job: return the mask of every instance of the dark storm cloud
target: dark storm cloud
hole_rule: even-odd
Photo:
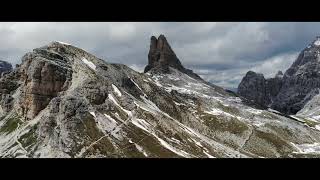
[[[69,43],[81,48],[109,62],[113,62],[126,64],[137,70],[142,71],[147,62],[147,58],[150,36],[164,34],[167,38],[172,47],[184,65],[194,70],[200,74],[206,79],[219,85],[227,87],[235,87],[248,70],[254,70],[266,74],[267,77],[272,76],[279,70],[284,70],[288,68],[299,52],[313,40],[315,36],[320,35],[320,23],[283,23],[279,22],[267,23],[251,23],[240,22],[234,23],[230,22],[224,23],[201,23],[193,22],[183,23],[177,22],[155,23],[84,23],[0,23],[0,59],[8,60],[12,63],[20,63],[20,58],[27,52],[33,49],[47,44],[52,41],[61,41]]]

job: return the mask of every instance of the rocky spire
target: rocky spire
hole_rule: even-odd
[[[170,72],[169,67],[175,68],[176,69],[192,77],[197,79],[201,79],[201,77],[194,73],[190,70],[183,67],[180,61],[173,50],[172,49],[164,35],[159,35],[158,39],[154,36],[151,37],[150,48],[148,56],[148,65],[146,66],[144,71],[145,73],[151,70],[158,72],[164,73],[168,73]]]
[[[181,64],[180,60],[179,60],[174,52],[171,48],[167,40],[164,35],[160,35],[158,39],[154,36],[151,37],[150,50],[149,49],[148,60],[148,64],[146,67],[144,72],[147,72],[152,69],[160,70],[161,72],[168,73],[169,71],[169,66],[177,69],[180,70],[184,69],[184,68]]]

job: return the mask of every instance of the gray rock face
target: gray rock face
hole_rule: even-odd
[[[242,80],[238,87],[238,94],[248,99],[253,101],[258,104],[267,107],[272,102],[279,92],[282,85],[282,75],[281,77],[282,72],[280,70],[274,78],[270,78],[266,79],[264,78],[263,74],[259,74],[252,71],[248,71],[246,75]]]
[[[301,110],[304,106],[316,93],[314,93],[316,89],[320,87],[320,37],[317,37],[317,39],[301,52],[298,57],[288,70],[287,70],[283,76],[281,71],[278,73],[275,78],[267,79],[266,82],[265,88],[263,88],[262,77],[259,83],[254,79],[246,78],[239,84],[240,91],[238,92],[243,96],[260,104],[267,106],[269,106],[274,109],[287,114],[294,114]],[[247,84],[251,84],[250,88]]]
[[[158,39],[154,36],[151,37],[150,50],[149,49],[148,60],[148,65],[146,66],[144,71],[145,73],[151,70],[158,72],[165,73],[169,73],[169,67],[171,67],[176,69],[192,77],[197,79],[201,79],[201,77],[196,74],[191,70],[187,69],[183,67],[180,61],[172,49],[164,35],[159,35]]]
[[[23,95],[21,99],[22,107],[22,113],[27,119],[31,119],[35,117],[39,112],[47,106],[51,99],[57,96],[59,92],[67,89],[70,78],[71,80],[72,71],[70,68],[70,63],[61,56],[50,49],[56,47],[53,45],[50,47],[35,49],[33,53],[29,53],[25,55],[22,59],[22,63],[19,69],[21,76],[21,81],[25,84],[21,90]]]
[[[5,61],[0,60],[0,76],[1,78],[2,74],[8,72],[12,70],[12,65],[9,63]]]
[[[316,43],[320,41],[318,37],[314,42],[301,52],[296,60],[292,65],[285,73],[283,79],[283,85],[276,99],[272,104],[272,108],[276,109],[282,112],[290,114],[295,114],[301,109],[302,109],[306,102],[312,98],[309,94],[315,89],[320,87],[320,44]]]
[[[6,113],[10,111],[12,108],[14,102],[12,97],[15,91],[17,90],[21,83],[20,80],[20,74],[17,68],[12,71],[9,72],[11,73],[5,73],[1,74],[3,75],[0,79],[0,104],[2,107],[3,112],[1,113]]]
[[[266,79],[266,94],[268,98],[269,99],[270,99],[269,103],[272,103],[282,87],[282,81],[283,73],[280,71],[278,71],[278,72],[274,78],[270,78]]]
[[[263,75],[264,74],[258,74],[252,71],[249,71],[242,80],[238,87],[238,94],[241,96],[245,97],[250,100],[252,100],[259,104],[266,105],[264,104],[268,104],[269,100],[266,95],[266,81]]]

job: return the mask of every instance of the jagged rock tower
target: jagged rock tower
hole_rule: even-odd
[[[174,68],[196,79],[201,79],[201,77],[196,74],[191,70],[184,68],[180,61],[172,49],[164,35],[159,35],[158,39],[154,36],[151,37],[150,50],[149,49],[148,60],[148,64],[145,68],[144,73],[148,72],[152,70],[153,72],[170,73],[170,67]]]

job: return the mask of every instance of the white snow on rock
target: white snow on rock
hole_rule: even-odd
[[[71,45],[71,44],[60,41],[55,41],[57,42],[64,45]]]
[[[201,142],[198,141],[192,138],[191,138],[197,146],[202,147],[203,147],[201,143]]]
[[[148,157],[148,154],[144,151],[143,147],[142,147],[139,145],[135,143],[134,142],[136,149],[137,149],[142,153],[144,153],[142,154],[146,157]]]
[[[96,118],[95,112],[89,112],[92,116]]]
[[[290,143],[299,150],[297,151],[299,152],[295,152],[293,153],[304,154],[311,154],[309,153],[318,154],[320,153],[320,143],[306,144],[298,144]]]
[[[136,82],[131,78],[130,79],[135,85],[139,90],[143,92],[142,90]]]
[[[112,85],[114,91],[117,95],[117,96],[121,97],[122,95],[122,94],[118,88],[113,84]]]
[[[178,155],[182,156],[183,157],[189,158],[192,157],[191,155],[182,150],[179,150],[175,148],[162,139],[157,136],[154,135],[163,147],[164,147]]]
[[[131,122],[136,126],[145,131],[151,133],[152,126],[144,120],[142,119],[133,118]]]
[[[139,108],[144,109],[142,110],[147,111],[153,114],[156,114],[156,110],[155,112],[154,109],[149,108],[151,107],[146,106],[140,102],[138,102],[134,101],[134,104]]]
[[[118,122],[115,120],[110,116],[106,114],[103,115],[106,117],[111,121],[116,124]]]
[[[314,43],[314,45],[319,46],[320,46],[320,38],[318,38]]]
[[[205,154],[210,158],[215,158],[215,157],[211,155],[204,150],[203,151],[204,155]]]
[[[313,116],[312,119],[314,119],[318,121],[320,121],[320,115],[315,115],[317,116]]]
[[[263,111],[262,110],[252,109],[254,108],[250,108],[245,110],[247,111],[254,114],[258,115],[262,113]]]
[[[204,111],[204,113],[211,114],[212,115],[216,115],[214,116],[219,115],[220,115],[224,113],[224,112],[218,109],[212,108],[211,111]]]
[[[265,125],[265,123],[264,122],[256,121],[252,121],[253,125],[260,127]]]
[[[275,113],[277,113],[282,114],[280,112],[270,108],[268,108],[268,111]]]
[[[113,94],[108,94],[108,98],[117,106],[122,110],[127,113],[129,117],[132,117],[132,112],[125,109],[120,105],[112,95]]]
[[[219,109],[213,108],[212,107],[211,111],[204,111],[204,113],[210,114],[216,116],[221,115],[233,117],[237,117],[229,113],[223,111]]]
[[[96,70],[96,65],[90,61],[83,57],[82,60],[86,65],[88,65],[91,69]]]

